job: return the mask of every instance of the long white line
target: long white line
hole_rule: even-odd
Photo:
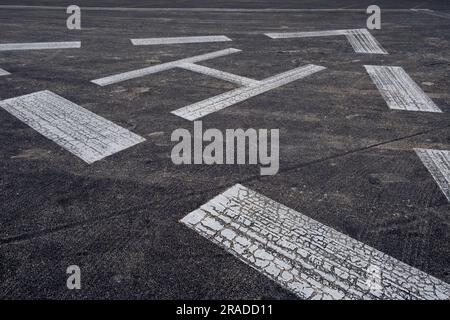
[[[148,45],[174,44],[200,43],[213,42],[223,42],[232,41],[231,39],[223,35],[217,36],[202,36],[180,37],[174,37],[152,38],[134,39],[130,39],[133,45],[137,46]]]
[[[181,219],[180,222],[214,243],[285,288],[305,299],[450,299],[450,285],[354,239],[254,191],[237,184]]]
[[[200,55],[186,58],[174,61],[153,66],[131,71],[93,80],[91,82],[101,86],[104,86],[121,82],[132,79],[175,68],[184,63],[193,63],[207,60],[227,55],[242,51],[238,49],[231,48],[204,54]]]
[[[266,13],[278,13],[301,12],[305,13],[312,12],[329,12],[336,13],[343,12],[341,13],[352,12],[366,12],[366,8],[358,9],[350,9],[340,8],[332,9],[309,8],[304,9],[288,8],[283,9],[271,8],[260,9],[240,8],[138,8],[116,7],[83,7],[80,8],[84,11],[113,11],[158,12],[243,12]],[[14,5],[0,5],[0,9],[22,9],[29,10],[33,9],[44,10],[65,10],[67,7],[59,6],[36,6]],[[411,12],[411,9],[383,9],[383,12]]]
[[[336,36],[340,36],[344,35],[353,47],[354,51],[358,53],[377,54],[388,54],[385,50],[371,34],[367,29],[343,29],[341,30],[330,30],[320,31],[300,32],[278,33],[266,33],[265,35],[273,39],[301,38],[316,37]]]
[[[230,82],[245,86],[255,85],[260,83],[260,81],[244,77],[234,74],[207,67],[195,64],[189,63],[183,63],[178,65],[178,67],[188,70],[206,75],[213,77]]]
[[[414,81],[408,75],[403,68],[394,66],[381,66],[365,65],[365,67],[372,80],[377,87],[390,109],[414,111],[433,112],[441,113],[442,112]]]
[[[41,134],[80,158],[89,164],[146,140],[145,139],[81,107],[74,103],[46,90],[6,100],[0,101],[0,107],[4,109],[17,118]]]
[[[69,42],[46,42],[24,43],[14,43],[0,44],[0,51],[6,51],[27,50],[37,50],[54,49],[58,49],[81,48],[81,41],[71,41]]]
[[[416,153],[433,177],[450,203],[450,151],[446,150],[422,149],[416,148],[418,149],[414,149]]]
[[[9,75],[11,74],[5,70],[1,68],[0,69],[0,76],[4,76]]]
[[[291,82],[308,76],[317,72],[325,69],[325,67],[309,64],[265,79],[260,81],[256,84],[245,87],[239,88],[233,90],[196,103],[173,111],[171,113],[188,120],[193,121],[209,114],[223,109],[245,100]]]

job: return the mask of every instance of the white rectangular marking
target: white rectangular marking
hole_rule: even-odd
[[[423,91],[409,76],[402,67],[388,66],[381,66],[365,65],[365,67],[372,80],[377,87],[380,93],[388,105],[390,109],[414,111],[433,112],[442,112],[434,103]]]
[[[263,195],[237,184],[181,219],[180,222],[221,247],[242,261],[297,295],[301,298],[309,299],[450,299],[450,285],[354,239],[320,223]],[[379,270],[379,279],[373,277],[369,270]],[[374,289],[372,280],[377,280],[380,287]]]
[[[188,70],[206,75],[234,83],[244,86],[248,86],[258,84],[259,81],[230,73],[211,68],[195,64],[189,63],[183,63],[177,66],[179,67]]]
[[[256,84],[241,88],[238,88],[199,102],[184,107],[170,112],[173,114],[192,121],[200,118],[212,113],[223,109],[245,100],[291,82],[308,76],[317,72],[325,69],[325,67],[309,64],[265,79],[260,81]]]
[[[25,43],[16,43],[0,44],[0,51],[6,51],[27,50],[33,50],[56,49],[81,48],[81,42],[77,41],[72,41],[70,42],[47,42]]]
[[[81,107],[76,104],[57,95],[50,91],[46,90],[14,98],[0,101],[0,107],[4,109],[44,136],[80,158],[89,164],[144,141],[145,139]]]
[[[117,83],[136,78],[167,70],[177,67],[183,63],[193,63],[207,60],[227,55],[242,51],[238,49],[231,48],[222,50],[209,53],[191,57],[157,65],[144,68],[123,73],[102,78],[90,81],[100,86],[104,86]]]
[[[379,54],[387,54],[387,53],[378,42],[367,29],[345,29],[341,30],[333,30],[319,31],[303,32],[281,33],[266,33],[265,35],[273,39],[292,38],[322,37],[327,36],[336,36],[345,35],[347,39],[353,47],[354,51],[358,53]]]
[[[0,69],[0,76],[10,75],[10,73],[5,70],[1,68]]]
[[[422,149],[418,148],[414,150],[433,177],[450,203],[450,151],[446,150]]]
[[[135,39],[131,39],[132,44],[137,46],[142,45],[150,45],[173,44],[180,44],[195,43],[218,42],[223,42],[232,41],[231,39],[223,35],[218,36],[203,36],[181,37],[173,37],[151,38]]]

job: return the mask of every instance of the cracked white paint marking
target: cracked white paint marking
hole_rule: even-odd
[[[10,75],[10,73],[5,70],[1,68],[0,69],[0,76]]]
[[[355,52],[359,53],[378,54],[388,54],[371,34],[367,29],[345,29],[343,30],[331,30],[321,31],[303,32],[281,33],[266,33],[265,35],[269,37],[274,39],[287,38],[302,38],[313,37],[336,36],[340,36],[344,35],[348,40],[352,46]]]
[[[232,41],[231,39],[223,35],[217,36],[202,36],[180,37],[171,37],[151,38],[135,39],[131,39],[132,44],[137,46],[140,45],[150,45],[173,44],[179,44],[196,43],[219,42],[223,42]]]
[[[308,76],[317,72],[325,69],[325,67],[310,64],[297,68],[293,69],[283,73],[270,77],[248,86],[232,90],[185,107],[172,111],[171,113],[191,121],[195,120],[243,101],[291,82]]]
[[[88,163],[92,163],[103,158],[144,141],[145,139],[81,107],[76,104],[57,95],[50,91],[46,90],[6,100],[0,101],[0,107],[4,109],[17,118],[47,138],[51,140]]]
[[[450,285],[377,250],[343,234],[241,185],[237,184],[181,219],[180,222],[217,244],[244,262],[302,298],[310,299],[450,299]],[[375,289],[370,285],[373,278],[372,270],[377,270],[377,281],[380,286]]]
[[[35,50],[54,49],[58,49],[81,48],[81,42],[77,41],[71,41],[69,42],[47,42],[25,43],[16,43],[0,44],[0,51],[6,51],[27,50]]]
[[[414,81],[408,75],[403,68],[394,66],[381,66],[365,65],[365,67],[372,80],[377,87],[390,109],[414,111],[433,112],[442,112]]]
[[[123,73],[102,78],[90,81],[100,86],[104,86],[117,83],[136,78],[141,77],[159,72],[169,70],[177,67],[185,63],[193,63],[207,60],[227,55],[242,51],[238,49],[231,48],[200,55],[186,58],[170,62],[148,67]]]
[[[242,86],[248,86],[253,85],[261,83],[257,80],[252,79],[229,73],[215,69],[195,64],[189,63],[184,63],[179,65],[177,67],[206,75],[213,77],[230,82],[238,84]]]
[[[418,148],[414,150],[433,177],[450,203],[450,151],[446,150],[422,149]]]

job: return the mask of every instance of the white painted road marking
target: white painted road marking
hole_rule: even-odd
[[[215,69],[195,64],[189,63],[185,63],[178,65],[178,67],[195,72],[214,77],[223,80],[241,85],[242,86],[248,86],[253,85],[261,83],[257,80],[252,79],[229,73]]]
[[[242,51],[238,49],[231,48],[222,50],[209,53],[191,57],[157,65],[144,68],[119,74],[110,76],[103,78],[92,80],[91,82],[101,86],[109,85],[132,79],[175,68],[184,63],[193,63],[207,60],[227,55]]]
[[[35,50],[54,49],[58,49],[81,48],[81,42],[77,41],[71,41],[69,42],[47,42],[25,43],[14,43],[0,44],[0,51],[7,51],[28,50]]]
[[[262,80],[255,84],[233,90],[184,107],[170,112],[173,114],[188,120],[193,121],[209,114],[223,109],[245,100],[291,82],[308,76],[322,70],[326,69],[325,67],[309,64]]]
[[[1,68],[0,69],[0,76],[10,75],[10,73],[5,70]]]
[[[366,70],[377,87],[390,109],[414,111],[433,112],[442,112],[434,103],[423,91],[409,76],[402,67],[388,66],[381,66],[365,65]]]
[[[422,149],[416,148],[414,150],[433,177],[450,203],[450,151],[446,150]]]
[[[428,9],[410,9],[413,11],[423,13],[430,15],[439,17],[443,18],[450,19],[450,13],[436,11]]]
[[[237,184],[180,220],[184,224],[204,237],[218,245],[242,261],[297,295],[301,298],[310,299],[450,299],[450,285],[377,250],[318,222],[241,185]],[[369,286],[371,268],[379,271],[380,290],[374,290]]]
[[[203,36],[181,37],[175,37],[153,38],[131,39],[132,44],[136,46],[149,45],[174,44],[182,44],[195,43],[218,42],[223,42],[232,41],[231,39],[223,35],[218,36]]]
[[[388,54],[371,34],[367,29],[344,29],[342,30],[331,30],[321,31],[303,32],[281,33],[266,33],[265,35],[271,38],[275,39],[298,38],[316,37],[333,36],[346,36],[348,40],[352,46],[355,52],[359,53],[378,54]]]
[[[96,161],[144,141],[145,139],[81,107],[74,103],[46,90],[6,100],[0,101],[0,107],[4,109],[17,118],[41,134],[88,163],[92,163]]]

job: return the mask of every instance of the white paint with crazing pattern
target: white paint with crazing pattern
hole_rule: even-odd
[[[292,292],[304,299],[450,299],[450,285],[440,280],[354,239],[256,192],[237,184],[181,219],[180,222],[221,247],[245,263]],[[371,281],[374,277],[372,270],[377,270],[377,289],[373,288]]]
[[[444,194],[450,203],[450,151],[446,150],[424,149],[416,148],[414,150],[433,177]]]
[[[434,112],[438,113],[442,112],[435,104],[411,78],[404,70],[403,68],[395,66],[381,66],[365,65],[366,70],[382,96],[388,105],[390,109],[411,111]]]
[[[0,101],[0,107],[7,111],[14,116],[41,134],[88,163],[92,163],[144,141],[145,139],[81,107],[74,103],[46,90],[6,100]]]

